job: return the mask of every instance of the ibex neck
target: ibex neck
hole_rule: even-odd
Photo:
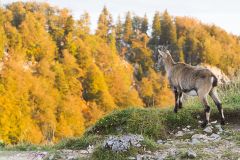
[[[165,65],[164,63],[165,69],[166,71],[168,75],[169,75],[169,74],[171,71],[175,63],[173,59],[170,57],[166,60],[168,61],[165,61]]]

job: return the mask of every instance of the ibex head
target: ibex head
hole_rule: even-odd
[[[163,61],[164,64],[168,62],[170,60],[172,60],[172,57],[169,51],[168,49],[167,51],[167,47],[163,46],[159,46],[158,49],[158,64],[161,64]]]

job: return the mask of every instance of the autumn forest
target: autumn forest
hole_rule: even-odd
[[[46,3],[24,2],[15,2],[0,8],[0,131],[0,140],[12,145],[21,142],[41,143],[56,142],[66,137],[80,136],[90,126],[104,115],[114,110],[130,107],[166,107],[174,105],[174,97],[168,86],[168,82],[162,66],[156,66],[157,57],[155,53],[158,46],[163,45],[168,47],[175,61],[181,61],[193,65],[204,63],[219,67],[226,75],[233,76],[239,71],[240,56],[240,38],[225,31],[219,27],[205,24],[195,19],[186,17],[172,17],[168,11],[156,11],[152,22],[149,21],[147,15],[141,17],[129,12],[115,20],[105,6],[99,16],[97,29],[92,33],[90,23],[90,15],[86,12],[80,17],[74,18],[69,10],[53,7]]]

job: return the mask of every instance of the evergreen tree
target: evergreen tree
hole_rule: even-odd
[[[160,13],[158,12],[156,12],[153,19],[152,28],[152,44],[157,45],[159,44],[159,41],[161,33],[161,28],[160,17]]]
[[[112,17],[107,8],[106,7],[105,5],[104,7],[101,14],[100,15],[98,21],[98,26],[96,31],[96,35],[97,35],[102,38],[105,39],[107,39],[110,32],[112,28]]]
[[[81,36],[85,35],[90,34],[90,16],[88,12],[84,12],[83,16],[82,14],[78,22],[78,31],[80,32],[79,35]]]
[[[131,13],[129,12],[128,11],[125,19],[124,28],[124,33],[123,37],[126,42],[130,42],[132,34],[133,34],[133,29],[132,22]]]
[[[118,18],[117,23],[115,28],[116,36],[117,40],[120,40],[122,38],[123,32],[123,25],[121,19],[121,18],[119,15]]]
[[[145,13],[142,23],[141,28],[141,32],[147,34],[148,28],[148,19],[146,14]]]
[[[166,9],[162,16],[161,23],[161,39],[160,37],[161,44],[168,45],[175,45],[177,41],[176,32],[176,27],[172,20],[171,16],[168,13]]]
[[[163,45],[167,45],[171,51],[172,55],[174,60],[179,61],[179,51],[177,47],[177,42],[176,27],[171,17],[168,13],[166,9],[162,16],[161,25],[161,30],[160,43]]]

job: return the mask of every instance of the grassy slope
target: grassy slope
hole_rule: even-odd
[[[141,134],[145,136],[146,140],[144,143],[146,148],[150,150],[158,149],[160,147],[155,143],[157,139],[165,139],[169,137],[169,132],[173,131],[178,127],[184,127],[190,124],[193,128],[198,126],[198,122],[203,116],[203,108],[199,101],[195,98],[189,100],[184,104],[184,108],[177,113],[178,114],[173,113],[173,107],[166,109],[148,108],[150,109],[141,109],[131,108],[123,110],[116,111],[99,120],[96,124],[87,131],[82,138],[65,140],[61,142],[57,145],[57,148],[80,149],[92,144],[101,144],[102,140],[108,135],[119,135],[127,133]],[[226,121],[230,123],[240,121],[240,119],[235,118],[240,115],[240,83],[236,83],[228,86],[222,87],[219,88],[219,96],[221,99],[223,104],[226,120]],[[101,146],[97,148],[92,157],[92,159],[99,159],[100,156],[102,160],[103,159],[124,159],[131,155],[136,155],[136,153],[141,153],[141,150],[137,150],[133,149],[128,152],[124,153],[114,153],[108,150],[104,150]],[[215,106],[210,98],[209,99],[210,103],[212,107],[211,116],[212,121],[220,119],[220,116]]]
[[[121,153],[114,153],[108,150],[104,150],[101,146],[102,141],[109,135],[119,135],[128,133],[139,134],[144,135],[145,139],[143,146],[145,146],[145,149],[154,150],[159,149],[159,147],[156,143],[156,139],[165,139],[169,137],[169,133],[176,129],[178,127],[183,127],[190,125],[194,128],[198,128],[198,120],[200,120],[203,115],[203,107],[196,98],[193,98],[184,103],[184,108],[177,113],[178,114],[173,113],[173,107],[166,109],[150,108],[146,109],[142,109],[130,108],[128,109],[115,111],[99,120],[96,124],[87,130],[85,134],[81,137],[67,139],[63,140],[54,146],[35,146],[26,144],[22,144],[12,147],[6,147],[3,149],[12,150],[44,150],[67,149],[86,149],[89,145],[93,145],[98,146],[91,159],[99,159],[100,156],[102,160],[103,159],[124,159],[128,156],[143,152],[143,149],[136,149],[132,148],[129,152]],[[219,96],[222,100],[226,119],[227,122],[231,123],[235,121],[240,121],[240,119],[235,118],[240,115],[240,83],[236,83],[228,86],[219,88]],[[212,121],[220,119],[219,113],[218,112],[212,101],[210,101],[212,107],[211,116]]]

